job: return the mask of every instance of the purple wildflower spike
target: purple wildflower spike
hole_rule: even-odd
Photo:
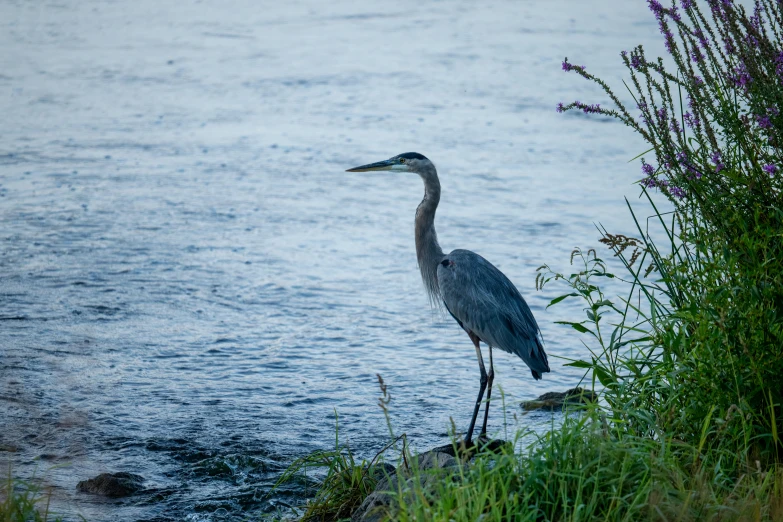
[[[585,66],[574,65],[568,62],[566,57],[562,63],[562,70],[566,72],[568,72],[574,69],[578,69],[583,71],[585,70]]]
[[[697,115],[692,114],[689,112],[684,113],[684,118],[686,125],[692,129],[696,129],[700,127],[700,121]]]
[[[710,157],[711,161],[715,166],[715,172],[718,173],[725,168],[725,164],[722,163],[722,157],[720,151],[715,151]]]
[[[677,198],[681,199],[685,198],[686,194],[684,190],[682,188],[672,185],[669,189],[669,193],[673,196],[677,197]]]

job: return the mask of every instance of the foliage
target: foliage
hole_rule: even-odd
[[[625,264],[630,292],[617,304],[606,301],[591,278],[610,277],[601,258],[582,256],[584,270],[566,277],[546,269],[540,282],[564,278],[574,293],[587,300],[588,321],[578,323],[580,331],[589,329],[597,345],[591,361],[575,361],[571,364],[591,369],[603,386],[614,420],[623,420],[631,433],[653,436],[665,433],[690,444],[734,448],[735,458],[719,463],[734,470],[737,476],[760,461],[767,464],[783,459],[783,444],[780,437],[783,415],[783,210],[783,119],[778,111],[783,99],[783,5],[768,0],[756,0],[752,14],[730,0],[708,0],[705,10],[692,0],[665,9],[657,0],[648,0],[676,69],[670,73],[662,59],[648,60],[641,46],[620,54],[632,78],[628,89],[642,114],[637,121],[605,82],[565,60],[563,67],[599,84],[617,105],[615,110],[577,102],[557,107],[561,111],[577,109],[614,116],[640,134],[649,144],[657,166],[642,159],[642,178],[639,182],[654,211],[654,218],[668,239],[659,246],[633,215],[641,239],[613,236],[602,229],[604,241]],[[666,196],[675,209],[669,216],[657,210],[650,192],[656,189]],[[601,327],[612,329],[608,340],[601,334]]]
[[[50,520],[48,508],[49,502],[49,495],[45,495],[34,483],[14,479],[9,468],[7,479],[0,485],[0,522],[43,522]],[[63,520],[57,516],[56,521]],[[44,504],[43,511],[39,506]]]
[[[508,447],[499,454],[487,452],[479,454],[470,465],[455,470],[452,476],[438,481],[434,491],[422,486],[422,480],[413,483],[413,494],[399,494],[393,519],[402,521],[443,520],[469,521],[616,520],[783,520],[783,470],[748,473],[740,483],[727,483],[724,476],[711,469],[685,470],[677,464],[684,455],[692,455],[694,450],[681,445],[659,443],[647,437],[636,437],[602,422],[599,413],[595,411],[570,420],[516,453]]]

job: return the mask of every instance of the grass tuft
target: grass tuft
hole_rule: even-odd
[[[62,521],[61,517],[50,518],[49,509],[50,493],[45,493],[34,483],[13,478],[10,467],[9,468],[7,478],[0,485],[0,522],[45,522],[51,520],[55,522]]]

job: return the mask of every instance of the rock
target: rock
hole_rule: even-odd
[[[352,513],[351,522],[379,522],[390,518],[391,514],[389,510],[395,493],[401,490],[411,489],[412,481],[418,480],[421,490],[432,493],[436,490],[437,484],[449,469],[456,468],[460,465],[460,460],[455,457],[454,444],[448,444],[417,455],[413,457],[417,463],[417,469],[422,472],[413,477],[403,464],[392,473],[379,480],[374,491],[363,500],[362,504]],[[476,441],[478,446],[494,451],[509,443],[505,441],[480,439]],[[470,459],[476,451],[476,445],[472,445],[462,457],[466,460]]]
[[[542,395],[534,400],[521,402],[521,406],[524,410],[529,411],[540,409],[550,410],[561,409],[567,404],[571,405],[576,404],[584,404],[597,401],[598,397],[594,392],[578,387],[562,392],[549,392]]]
[[[118,473],[103,473],[92,479],[81,481],[77,484],[77,490],[84,492],[115,498],[130,496],[142,490],[143,477],[131,473],[122,472]]]
[[[388,476],[393,474],[397,471],[395,467],[391,464],[384,462],[374,464],[372,472],[369,476],[377,483],[384,479]],[[367,468],[365,466],[365,473],[367,472]]]

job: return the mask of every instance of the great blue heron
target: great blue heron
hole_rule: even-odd
[[[492,348],[497,347],[509,353],[518,355],[530,368],[534,379],[541,379],[543,373],[550,371],[537,324],[530,309],[512,282],[498,269],[478,254],[460,249],[444,254],[437,240],[434,221],[441,190],[436,168],[431,161],[419,153],[407,152],[386,160],[350,169],[346,172],[388,171],[411,172],[418,174],[424,182],[425,195],[417,209],[415,219],[415,239],[418,263],[425,288],[433,305],[443,304],[455,320],[467,333],[475,347],[480,371],[480,387],[464,446],[469,447],[484,392],[488,388],[484,419],[480,436],[486,435],[489,403],[494,375]],[[486,373],[479,342],[484,342],[489,348],[490,370]]]

